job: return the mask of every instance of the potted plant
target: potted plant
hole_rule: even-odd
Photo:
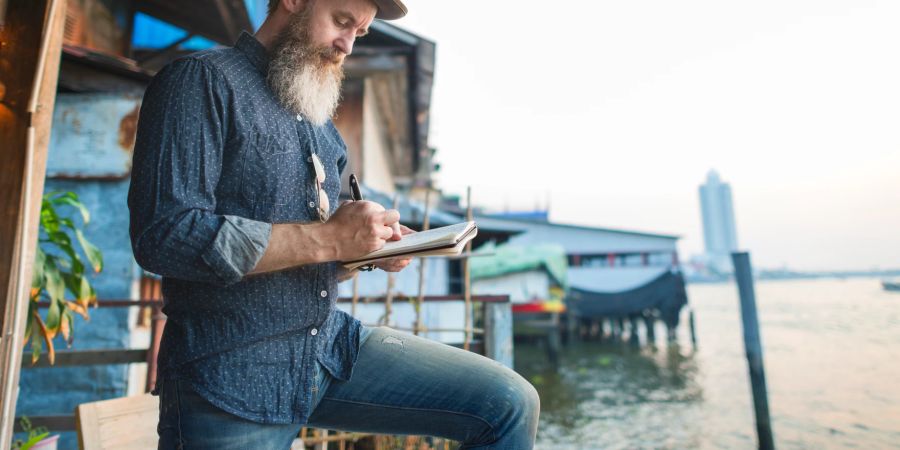
[[[70,348],[74,337],[74,314],[80,314],[85,320],[89,320],[88,307],[96,304],[96,293],[88,279],[89,270],[100,272],[103,266],[102,255],[98,248],[88,241],[74,219],[59,212],[64,207],[72,208],[80,214],[82,226],[90,222],[90,214],[74,192],[52,192],[43,196],[40,216],[38,246],[36,250],[24,343],[31,346],[31,357],[32,365],[37,362],[45,346],[50,364],[55,362],[54,338],[60,334]],[[20,421],[23,430],[28,434],[26,440],[16,440],[12,447],[21,450],[56,450],[59,434],[51,436],[46,427],[34,427],[24,416]],[[50,303],[43,316],[40,312],[39,305],[42,301]],[[78,250],[86,257],[89,267],[85,264]],[[65,299],[67,292],[72,299]]]
[[[27,433],[26,440],[18,439],[13,443],[12,450],[56,450],[59,435],[55,435],[48,438],[50,432],[44,427],[33,427],[30,421],[27,417],[21,417],[20,422],[23,432]]]

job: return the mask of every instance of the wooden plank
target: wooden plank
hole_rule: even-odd
[[[483,307],[484,309],[484,328],[485,356],[495,360],[513,369],[513,322],[512,305],[509,303],[485,303]]]
[[[49,430],[54,431],[72,431],[76,430],[76,419],[74,415],[70,414],[68,415],[29,416],[27,416],[33,427],[45,427]],[[21,424],[19,423],[20,417],[16,417],[15,432],[22,432]]]
[[[40,358],[36,364],[32,365],[29,360],[23,360],[21,366],[25,368],[60,367],[92,365],[113,364],[141,363],[147,361],[148,349],[105,349],[101,350],[63,351],[56,352],[55,360],[55,364],[51,366],[48,361],[46,353],[42,354]]]
[[[494,303],[508,303],[510,300],[508,295],[477,295],[471,297],[471,302]],[[424,297],[424,302],[439,302],[464,301],[466,297],[462,294],[452,294],[448,295],[429,295]],[[370,297],[360,299],[364,303],[379,303],[385,301],[385,297]],[[340,297],[336,302],[351,302],[352,298]]]
[[[155,307],[162,304],[162,300],[117,300],[97,300],[97,307],[101,308],[132,307]],[[51,304],[46,301],[42,301],[37,303],[39,308],[48,308]]]
[[[78,423],[80,448],[88,450],[101,449],[115,449],[119,450],[157,448],[158,439],[156,429],[159,411],[159,398],[148,394],[127,397],[82,404],[77,407],[76,412]]]
[[[37,238],[37,229],[46,163],[47,148],[57,85],[66,4],[64,0],[9,0],[7,5],[5,21],[0,29],[0,60],[15,61],[2,75],[4,95],[0,102],[0,137],[3,165],[0,171],[0,307],[4,311],[0,323],[0,398],[2,419],[0,427],[0,450],[10,446],[18,383],[29,288]]]

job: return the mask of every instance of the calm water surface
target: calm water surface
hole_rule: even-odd
[[[627,344],[580,343],[566,348],[557,371],[548,365],[541,348],[533,345],[516,345],[516,369],[536,385],[541,395],[542,407],[538,449],[661,448],[755,448],[756,441],[746,360],[744,354],[736,286],[730,284],[689,286],[688,293],[697,321],[698,349],[692,349],[687,327],[679,329],[679,345],[635,348]],[[877,279],[833,280],[815,280],[758,282],[756,286],[771,414],[777,448],[858,448],[865,449],[900,448],[900,293],[883,292]],[[665,335],[660,327],[657,337]]]

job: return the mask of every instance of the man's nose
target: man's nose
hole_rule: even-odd
[[[334,44],[337,49],[342,52],[345,56],[349,56],[352,52],[354,40],[353,36],[346,35],[342,35],[336,39]]]

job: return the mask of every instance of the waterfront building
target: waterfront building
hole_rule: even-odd
[[[652,325],[658,319],[665,324],[672,339],[682,308],[688,303],[677,250],[678,236],[662,234],[554,223],[547,221],[511,218],[507,215],[478,216],[479,227],[507,230],[514,233],[508,240],[509,245],[523,248],[552,245],[558,246],[564,253],[567,265],[563,285],[566,290],[562,307],[566,320],[565,326],[570,330],[578,323],[607,321],[616,335],[624,322],[631,322],[632,332],[638,319]],[[527,303],[513,301],[514,318],[518,321],[525,314],[534,314],[534,305],[543,305],[545,312],[554,312],[552,295],[545,298],[530,299]]]

